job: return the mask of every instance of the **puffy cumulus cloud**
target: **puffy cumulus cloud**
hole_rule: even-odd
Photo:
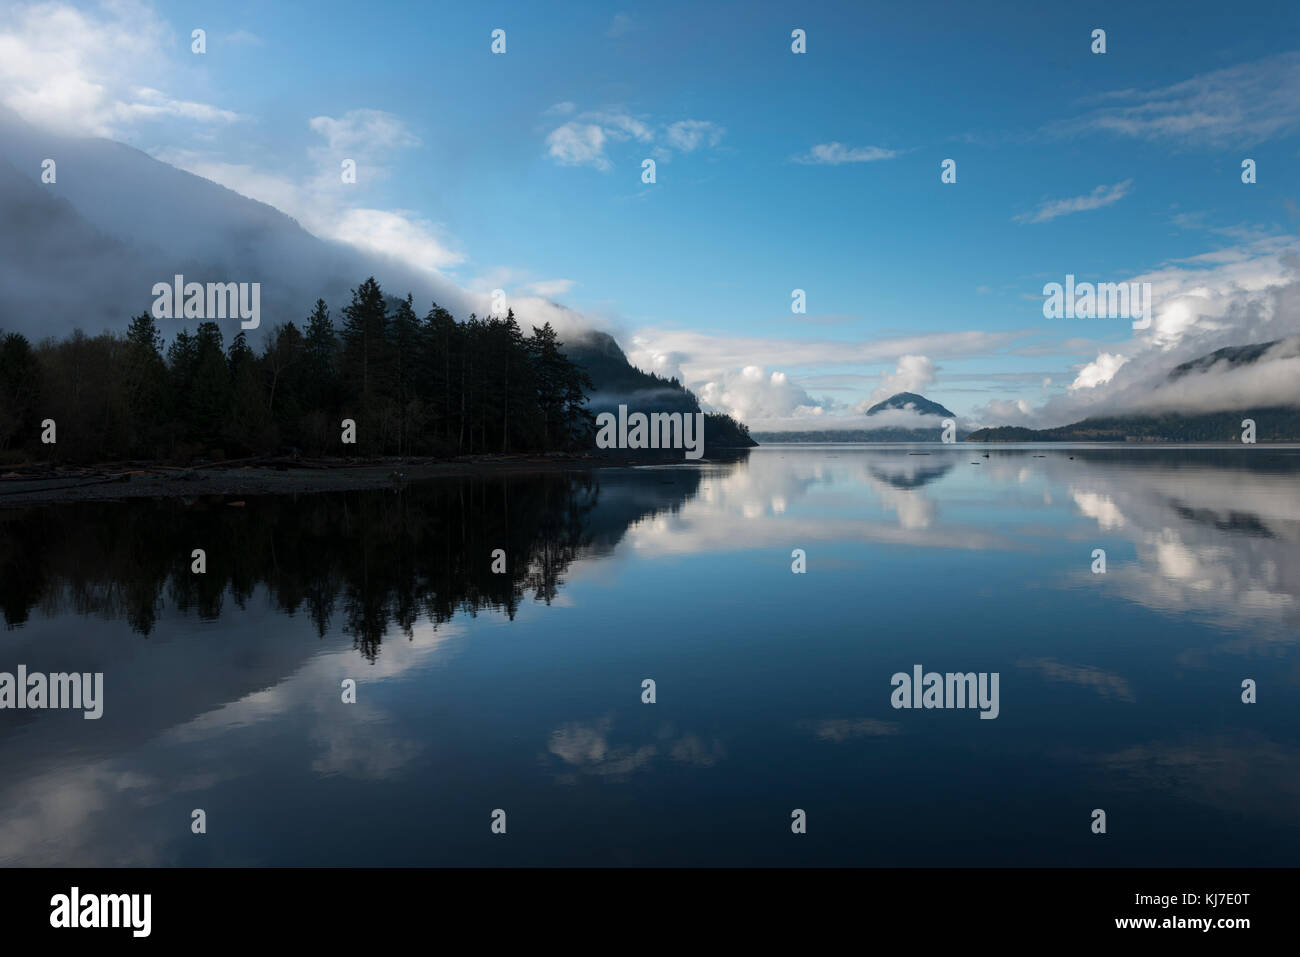
[[[711,121],[688,119],[658,125],[645,117],[634,115],[620,107],[578,113],[549,132],[545,137],[546,153],[556,164],[568,166],[590,166],[605,172],[613,166],[605,150],[610,144],[634,141],[650,147],[657,160],[668,161],[676,153],[684,154],[719,146],[726,129]],[[565,116],[574,114],[575,105],[567,102],[549,108],[543,116]]]
[[[984,425],[1022,426],[1032,427],[1036,420],[1035,413],[1029,402],[1024,399],[1012,400],[993,399],[975,411],[972,418],[975,422]]]
[[[653,342],[640,335],[634,335],[630,340],[630,347],[626,353],[630,362],[637,367],[665,378],[675,378],[680,382],[687,381],[682,369],[682,363],[688,360],[688,354],[673,350],[658,350]]]
[[[899,358],[895,371],[882,376],[880,384],[873,392],[870,399],[866,404],[868,406],[901,392],[921,393],[935,381],[935,363],[925,355],[904,355]]]
[[[812,411],[819,404],[801,388],[791,382],[785,373],[777,371],[769,373],[761,366],[751,365],[704,383],[696,389],[699,399],[714,410],[724,412],[746,422],[777,417],[818,414]]]
[[[1137,344],[1175,351],[1186,340],[1193,340],[1193,345],[1217,339],[1231,339],[1237,342],[1253,341],[1242,336],[1275,338],[1280,325],[1293,332],[1300,324],[1294,310],[1279,309],[1285,296],[1294,297],[1294,285],[1300,277],[1300,242],[1289,236],[1270,236],[1170,263],[1157,270],[1135,277],[1138,282],[1151,282],[1154,313],[1151,329],[1143,331]]]
[[[559,164],[572,166],[589,165],[601,170],[608,170],[611,165],[603,150],[607,137],[605,132],[599,125],[571,121],[553,130],[546,138],[547,154]]]
[[[172,31],[146,4],[119,0],[91,12],[63,3],[19,4],[0,8],[0,102],[25,120],[59,132],[96,136],[123,136],[141,121],[171,118],[211,125],[226,125],[242,118],[235,112],[199,102],[173,97],[159,91],[176,72],[168,51],[177,47]]]
[[[1065,393],[1053,396],[1029,415],[1011,414],[1004,421],[996,413],[1009,410],[988,405],[980,415],[986,425],[1022,424],[1033,427],[1053,427],[1078,421],[1088,416],[1163,411],[1191,414],[1274,405],[1300,404],[1300,361],[1290,340],[1300,337],[1300,242],[1289,236],[1269,236],[1168,263],[1126,281],[1152,283],[1153,316],[1149,329],[1131,330],[1132,338],[1101,347],[1094,359],[1080,366]],[[1262,343],[1284,340],[1250,365],[1233,368],[1222,362],[1172,380],[1170,374],[1176,366],[1228,347]],[[1115,320],[1063,320],[1102,323]]]
[[[1091,362],[1082,367],[1079,371],[1074,381],[1067,387],[1071,390],[1093,388],[1111,381],[1115,375],[1127,360],[1123,355],[1108,353],[1101,353]]]

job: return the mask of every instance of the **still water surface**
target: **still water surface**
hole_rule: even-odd
[[[141,502],[0,509],[0,670],[104,672],[104,712],[96,722],[69,711],[0,711],[0,863],[70,865],[938,865],[1293,865],[1300,857],[1300,448],[993,447],[933,446],[765,446],[738,462],[445,481],[392,490],[259,499]],[[999,673],[999,717],[982,721],[977,710],[895,710],[890,676],[913,670]],[[206,549],[207,574],[190,573],[192,549]],[[193,808],[207,812],[207,834],[190,833]],[[807,812],[807,834],[791,834],[792,810]],[[1241,702],[1243,679],[1257,682],[1258,704]],[[341,681],[356,679],[357,703],[341,702]],[[506,811],[507,834],[490,832],[493,809]],[[1107,834],[1090,831],[1095,808],[1106,810]],[[507,574],[491,572],[495,548],[507,552]],[[656,703],[642,703],[643,679],[656,681]],[[793,550],[806,552],[806,574],[792,573]],[[1094,549],[1105,549],[1106,574],[1094,574]]]

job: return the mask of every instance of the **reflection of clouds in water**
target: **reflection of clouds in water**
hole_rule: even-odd
[[[552,732],[548,744],[548,752],[557,757],[568,767],[582,773],[616,777],[621,777],[647,765],[657,753],[655,745],[643,745],[634,750],[612,747],[607,739],[612,722],[607,716],[593,725],[571,722]]]
[[[1125,517],[1108,496],[1099,493],[1072,489],[1070,494],[1082,514],[1097,521],[1100,527],[1107,530],[1121,528],[1125,525]]]
[[[115,768],[110,761],[99,762],[22,779],[4,791],[4,816],[0,821],[0,864],[7,866],[45,863],[84,866],[156,866],[161,863],[156,847],[124,828],[100,827],[106,819],[116,817],[115,808],[128,804],[139,806],[154,804],[164,783],[134,771]]]
[[[1137,562],[1111,568],[1104,583],[1123,597],[1163,612],[1204,614],[1225,626],[1240,626],[1244,621],[1294,626],[1300,622],[1300,501],[1295,473],[1212,467],[1195,468],[1179,463],[1124,467],[1112,462],[1071,461],[1070,491],[1075,504],[1102,532],[1123,534],[1136,548]],[[1293,641],[1294,635],[1281,634],[1270,640]]]
[[[1135,698],[1127,681],[1121,676],[1103,671],[1093,666],[1076,666],[1063,664],[1051,658],[1039,658],[1017,661],[1018,667],[1036,672],[1048,680],[1065,682],[1093,689],[1104,698],[1115,698],[1132,703]]]
[[[1236,813],[1294,819],[1300,799],[1300,750],[1276,743],[1256,731],[1184,738],[1172,741],[1153,741],[1085,758],[1110,775],[1109,786],[1177,795],[1180,799]]]
[[[1091,545],[1114,549],[1106,537],[1118,535],[1134,544],[1138,561],[1119,564],[1113,552],[1107,578],[1081,573],[1092,585],[1102,584],[1114,594],[1165,613],[1205,615],[1227,627],[1247,622],[1300,626],[1300,502],[1294,470],[1230,468],[1232,461],[1181,449],[1154,456],[1150,450],[994,450],[981,469],[957,469],[975,453],[964,448],[915,454],[915,450],[844,446],[828,457],[825,448],[755,450],[744,464],[708,470],[701,497],[684,502],[677,512],[631,527],[627,545],[645,556],[721,553],[750,549],[788,549],[826,541],[976,550],[1009,550],[1035,547],[1029,537],[999,531],[1012,525],[986,521],[958,522],[940,512],[945,501],[981,502],[1011,514],[1035,515],[1038,509],[1066,509],[1076,523],[1063,529],[1066,536],[1095,538]],[[1061,526],[1050,526],[1049,536],[1060,536]],[[1260,641],[1292,640],[1287,634]],[[1234,448],[1228,454],[1258,454]]]
[[[140,812],[180,794],[191,793],[196,806],[203,806],[204,792],[240,777],[240,761],[222,761],[223,750],[240,751],[248,743],[245,734],[264,735],[267,722],[305,722],[305,738],[320,749],[312,762],[313,773],[374,780],[392,777],[424,749],[420,742],[393,737],[388,713],[365,700],[366,686],[413,672],[434,659],[441,645],[459,631],[452,622],[437,628],[416,626],[414,642],[393,642],[373,665],[361,666],[353,649],[318,655],[270,688],[243,696],[169,729],[144,729],[127,750],[131,758],[79,759],[77,767],[55,766],[46,773],[23,778],[0,791],[0,863],[87,866],[158,866],[170,857],[164,849],[189,836],[188,821],[162,820],[159,814]],[[206,770],[164,779],[146,768],[189,766],[200,753]],[[340,682],[345,676],[358,679],[359,703],[342,704]]]
[[[1017,550],[1035,547],[1031,536],[1002,531],[1016,526],[990,521],[959,522],[940,513],[944,502],[980,502],[1010,514],[1035,515],[1038,509],[1066,509],[1076,523],[1063,529],[1066,537],[1088,536],[1093,546],[1115,547],[1106,537],[1118,535],[1134,544],[1138,561],[1120,564],[1113,553],[1107,578],[1081,573],[1081,577],[1124,598],[1166,613],[1206,615],[1226,626],[1249,622],[1300,625],[1300,501],[1294,471],[1230,468],[1212,456],[1171,449],[1164,458],[1145,450],[994,450],[981,469],[958,469],[973,454],[970,449],[935,450],[923,455],[901,449],[844,446],[828,458],[825,449],[759,449],[735,468],[711,468],[702,484],[704,496],[684,502],[677,512],[631,527],[627,545],[645,556],[722,553],[751,549],[788,549],[826,541],[976,550]],[[1061,536],[1061,525],[1043,526],[1045,536]],[[1261,641],[1291,640],[1285,634]],[[1257,454],[1234,448],[1236,455]]]
[[[711,469],[702,482],[699,495],[684,502],[676,512],[635,523],[625,537],[626,546],[648,556],[726,552],[762,548],[789,549],[809,542],[848,541],[961,549],[1020,549],[1024,544],[979,525],[937,525],[937,504],[928,487],[950,472],[953,453],[911,456],[904,450],[845,448],[828,461],[824,448],[809,452],[787,449],[755,452],[736,467]]]
[[[904,528],[917,530],[929,528],[934,521],[937,513],[936,503],[919,489],[899,489],[874,480],[873,485],[884,509],[897,513],[899,524]]]
[[[661,752],[660,746],[646,743],[635,748],[614,746],[609,741],[613,724],[611,716],[605,716],[593,723],[570,722],[551,732],[547,752],[563,762],[557,777],[567,783],[574,783],[577,774],[621,778],[648,767]],[[675,737],[671,726],[663,726],[658,736],[663,742],[663,751],[673,760],[699,767],[712,767],[726,755],[720,740],[716,739],[707,742],[691,732]]]

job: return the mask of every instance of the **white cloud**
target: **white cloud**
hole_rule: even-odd
[[[1114,204],[1130,193],[1133,180],[1129,179],[1112,185],[1099,185],[1091,193],[1076,197],[1046,201],[1040,204],[1033,213],[1016,215],[1013,220],[1023,223],[1037,223],[1049,221],[1060,216],[1082,211],[1093,210]]]
[[[464,257],[440,238],[438,226],[409,211],[352,208],[341,211],[327,237],[347,242],[357,247],[394,258],[428,272],[434,272],[464,262]]]
[[[922,355],[904,355],[900,357],[895,371],[882,376],[880,384],[873,392],[867,405],[873,404],[901,392],[921,393],[935,381],[935,366],[931,359]]]
[[[57,2],[0,8],[0,103],[36,124],[79,135],[122,138],[147,121],[168,123],[168,145],[147,150],[156,158],[284,211],[316,236],[385,257],[425,275],[440,299],[460,311],[488,312],[488,293],[452,282],[439,271],[468,261],[441,225],[419,211],[379,208],[367,199],[369,189],[387,174],[394,152],[420,145],[420,140],[398,116],[378,109],[353,109],[340,116],[319,115],[306,121],[322,142],[307,149],[302,170],[232,161],[219,149],[216,131],[242,118],[239,113],[173,94],[184,75],[173,56],[189,57],[188,24],[179,33],[148,6],[135,0],[113,0],[90,12]],[[549,321],[566,337],[591,328],[594,322],[551,300],[573,286],[573,280],[549,279],[533,282],[511,301],[524,327]],[[649,139],[651,127],[629,114],[609,111],[591,115],[623,139]],[[340,160],[355,159],[359,176],[355,185],[341,183]],[[258,39],[239,30],[223,40],[247,45]],[[187,142],[177,135],[178,121],[195,125]],[[563,116],[576,110],[572,103],[559,103],[548,112]]]
[[[1023,399],[1011,400],[996,399],[988,401],[985,406],[975,411],[973,418],[976,423],[1003,426],[1032,426],[1035,422],[1033,411],[1029,403]]]
[[[1046,132],[1063,135],[1085,132],[1107,132],[1133,138],[1174,141],[1187,144],[1214,147],[1262,142],[1300,130],[1300,52],[1290,52],[1202,74],[1169,86],[1147,90],[1132,89],[1108,93],[1099,98],[1105,104],[1078,118],[1048,127]]]
[[[607,170],[611,165],[603,150],[607,138],[604,129],[598,125],[589,123],[568,122],[552,131],[546,138],[548,155],[562,165],[578,166],[589,165],[601,170]]]
[[[789,370],[814,369],[895,362],[908,355],[948,358],[983,355],[997,351],[1024,333],[1017,331],[1002,332],[972,331],[945,332],[863,341],[722,335],[699,330],[643,328],[637,331],[629,356],[639,367],[646,368],[656,355],[676,355],[688,385],[703,382],[751,365]]]
[[[1108,353],[1101,353],[1094,360],[1083,367],[1068,388],[1073,390],[1094,388],[1110,381],[1127,360],[1123,355]]]
[[[421,145],[419,138],[409,131],[401,119],[388,112],[372,109],[353,109],[337,119],[329,116],[316,116],[309,121],[309,128],[325,137],[328,150],[334,153],[363,153],[368,156],[387,151]]]
[[[710,121],[684,120],[670,124],[666,129],[665,136],[670,147],[684,153],[692,152],[703,145],[717,146],[725,130]]]
[[[876,146],[848,147],[838,142],[813,145],[808,153],[794,158],[795,162],[807,164],[826,165],[838,165],[846,163],[870,162],[894,158],[899,155],[898,151]]]
[[[547,156],[562,166],[590,166],[605,172],[613,167],[605,149],[612,143],[635,141],[645,145],[658,161],[669,161],[675,152],[686,153],[718,146],[725,132],[722,127],[710,121],[686,119],[658,127],[644,118],[635,116],[620,108],[583,112],[552,130],[546,137]],[[543,115],[570,115],[576,108],[574,104],[566,102],[550,107]]]
[[[695,390],[701,402],[716,410],[724,412],[747,422],[774,417],[810,414],[817,403],[801,388],[792,382],[785,373],[777,371],[769,373],[762,367],[750,364],[737,371],[728,372],[701,385]]]
[[[986,425],[1020,424],[1044,427],[1063,425],[1094,415],[1168,411],[1188,414],[1300,403],[1300,347],[1293,341],[1300,336],[1300,241],[1288,236],[1274,236],[1164,264],[1152,272],[1132,277],[1132,281],[1151,282],[1154,317],[1149,329],[1134,331],[1132,338],[1100,347],[1094,359],[1080,367],[1065,393],[1051,397],[1030,415],[1000,417],[1004,409],[987,408],[980,416]],[[1225,347],[1284,341],[1252,365],[1230,369],[1224,364],[1169,380],[1174,367]]]
[[[616,110],[595,111],[582,114],[579,118],[598,123],[605,131],[607,136],[617,139],[633,138],[641,142],[650,142],[653,138],[652,128],[640,118],[631,115],[624,111]]]
[[[173,46],[170,29],[145,5],[122,0],[92,13],[59,3],[11,6],[0,17],[0,102],[29,122],[61,132],[97,136],[122,136],[139,122],[171,117],[202,123],[227,124],[241,118],[237,113],[203,103],[167,96],[156,89],[175,73],[167,51]]]
[[[535,295],[547,298],[562,295],[571,290],[576,284],[575,280],[565,279],[553,279],[531,282],[526,288]]]
[[[309,127],[326,139],[327,144],[307,151],[317,167],[315,174],[302,180],[261,170],[246,164],[228,164],[196,151],[160,150],[153,153],[156,158],[211,180],[248,197],[271,205],[297,219],[307,230],[322,238],[334,240],[394,259],[430,275],[466,261],[451,237],[437,224],[412,211],[399,209],[385,210],[349,204],[352,187],[341,184],[339,156],[350,153],[358,163],[359,183],[381,176],[385,168],[378,165],[362,166],[385,153],[420,143],[397,116],[377,110],[356,109],[338,119],[322,115],[309,120]]]

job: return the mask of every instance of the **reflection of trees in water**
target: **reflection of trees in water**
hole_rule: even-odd
[[[290,615],[304,610],[323,637],[337,617],[362,654],[374,659],[383,637],[393,625],[409,636],[422,618],[438,625],[457,614],[492,609],[512,617],[526,594],[548,603],[557,595],[569,564],[597,538],[606,545],[635,521],[666,508],[676,508],[699,489],[699,472],[683,469],[629,506],[625,495],[601,509],[601,480],[593,473],[543,474],[441,480],[397,489],[247,499],[244,507],[206,502],[81,503],[0,511],[0,609],[9,628],[23,624],[36,606],[49,615],[72,613],[128,621],[132,629],[146,636],[153,632],[165,603],[206,620],[218,618],[227,599],[242,609],[261,587],[277,609]],[[207,574],[191,573],[191,552],[198,547],[206,550]],[[492,572],[492,550],[505,550],[506,572]],[[614,488],[637,483],[636,476],[613,480]]]

